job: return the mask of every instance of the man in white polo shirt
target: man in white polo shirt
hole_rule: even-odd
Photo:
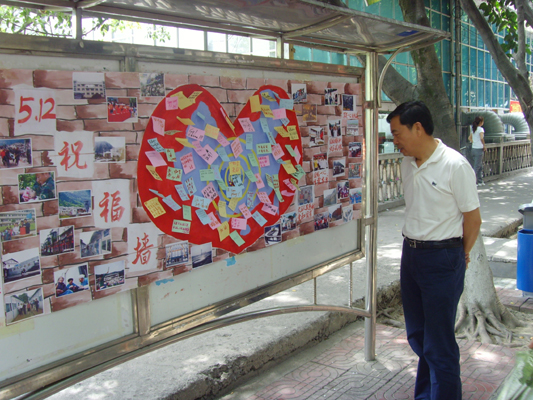
[[[475,174],[467,160],[460,154],[433,137],[433,122],[430,112],[423,102],[413,101],[399,105],[388,117],[395,144],[405,157],[401,165],[406,205],[405,222],[403,229],[404,240],[401,263],[401,288],[407,335],[411,348],[419,357],[415,391],[415,400],[460,400],[462,395],[459,360],[460,356],[454,330],[458,302],[463,291],[465,270],[469,260],[469,253],[475,243],[481,224]]]

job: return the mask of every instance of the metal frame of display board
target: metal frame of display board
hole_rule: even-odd
[[[403,43],[406,47],[389,45],[385,50],[367,46],[351,47],[347,51],[366,53],[366,69],[362,69],[305,62],[297,62],[280,58],[262,58],[238,55],[159,48],[62,39],[56,39],[0,34],[0,52],[15,57],[40,57],[112,60],[119,63],[119,71],[139,72],[139,63],[145,62],[162,63],[176,63],[182,65],[199,65],[220,68],[244,68],[254,70],[269,70],[348,77],[356,75],[362,78],[365,86],[364,116],[365,128],[362,214],[354,229],[358,244],[352,250],[307,267],[297,272],[184,315],[179,315],[160,323],[153,324],[150,300],[150,286],[144,286],[130,291],[133,326],[132,333],[79,353],[23,373],[0,383],[0,399],[7,399],[27,393],[22,399],[42,399],[62,389],[111,367],[174,342],[225,326],[268,316],[307,311],[334,311],[365,317],[365,359],[375,360],[376,307],[376,295],[377,277],[376,265],[378,161],[377,124],[381,82],[378,69],[378,57],[380,52],[401,51],[414,48],[419,40],[424,46],[442,39],[444,33],[423,27],[430,35]],[[281,307],[226,317],[227,313],[309,280],[314,280],[314,305]],[[350,263],[349,296],[349,306],[320,305],[317,301],[316,278]],[[353,262],[367,255],[367,285],[364,308],[352,308],[353,298]],[[315,45],[327,48],[331,44],[324,44],[322,39],[314,38]],[[315,5],[319,2],[309,0],[302,3]],[[328,28],[331,22],[321,25],[320,29]],[[1,2],[12,5],[18,2]],[[57,5],[65,4],[56,0]],[[355,18],[352,12],[349,17]]]

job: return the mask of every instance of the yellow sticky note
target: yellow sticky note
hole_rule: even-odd
[[[289,137],[289,134],[283,126],[277,126],[273,128],[276,130],[277,134],[278,133],[283,137]]]
[[[236,208],[239,201],[239,199],[237,198],[231,198],[231,199],[228,206],[231,210],[235,211]]]
[[[194,125],[194,123],[191,119],[187,118],[180,118],[179,116],[175,117],[182,123],[185,125]]]
[[[227,116],[225,117],[228,124],[232,130],[233,131],[235,131],[235,128],[233,124],[230,119]]]
[[[292,184],[296,187],[299,192],[300,190],[300,188],[298,184],[298,180],[291,178],[290,180]]]
[[[222,241],[229,236],[230,232],[229,224],[227,220],[217,227],[217,228],[219,235],[220,241]]]
[[[166,212],[159,201],[159,197],[155,197],[150,200],[146,201],[144,204],[154,218],[156,218],[166,213]]]
[[[190,102],[195,102],[196,98],[203,92],[201,91],[197,91],[193,92],[189,97],[188,100],[192,101]]]
[[[241,165],[240,167],[240,161],[230,161],[229,164],[230,177],[231,176],[240,174]]]
[[[193,101],[189,100],[181,91],[176,94],[172,96],[178,96],[178,108],[180,109],[184,109],[188,107],[193,104]]]
[[[260,103],[260,99],[258,95],[253,95],[255,96],[250,97],[250,100],[251,112],[260,112],[261,110]]]
[[[212,139],[217,139],[220,129],[217,127],[207,124],[206,125],[205,130],[205,134],[209,137],[214,138]]]
[[[297,126],[291,125],[287,127],[287,130],[289,134],[290,138],[290,140],[295,140],[299,139],[298,133],[296,127]]]
[[[194,148],[194,147],[191,143],[190,144],[186,138],[176,138],[176,142],[177,141],[181,144],[186,147]]]
[[[271,109],[269,105],[261,105],[261,110],[263,113],[265,117],[270,118],[274,118],[274,116]]]
[[[162,181],[162,179],[156,171],[156,168],[154,166],[150,165],[146,165],[146,167],[153,177],[157,180]]]
[[[297,171],[293,165],[289,159],[282,164],[284,168],[288,174],[292,174],[293,173]]]
[[[218,203],[218,211],[220,216],[226,218],[228,217],[226,208],[227,204],[225,201],[220,200]]]
[[[262,92],[261,94],[263,98],[264,98],[269,101],[275,101],[275,99],[267,92]]]

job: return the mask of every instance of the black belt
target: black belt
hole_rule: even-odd
[[[412,239],[404,236],[404,239],[408,245],[412,248],[426,249],[430,249],[455,248],[463,246],[463,242],[461,237],[457,237],[438,241],[424,241]]]

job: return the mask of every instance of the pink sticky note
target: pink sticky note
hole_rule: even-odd
[[[200,156],[210,165],[212,165],[215,160],[219,157],[219,154],[215,151],[208,145],[204,146],[202,150],[203,150],[201,154],[199,153]]]
[[[295,193],[294,192],[290,192],[286,190],[284,190],[280,193],[282,193],[282,195],[286,197],[290,197],[294,196]]]
[[[295,191],[296,189],[296,188],[291,182],[289,179],[285,179],[283,182],[285,183],[290,190]]]
[[[205,135],[205,131],[204,131],[193,126],[189,126],[187,130],[187,137],[200,141],[203,141]]]
[[[179,158],[183,167],[183,169],[185,174],[187,174],[192,171],[196,169],[194,162],[193,153],[189,153]]]
[[[145,153],[148,158],[153,166],[155,167],[167,165],[166,161],[164,159],[160,153],[156,151],[148,151]]]
[[[196,140],[192,142],[192,146],[193,145],[195,149],[202,149],[202,146],[200,141]]]
[[[255,183],[256,183],[257,189],[261,189],[261,188],[265,187],[264,183],[259,173],[256,173],[255,176],[257,180]]]
[[[278,108],[280,109],[276,109],[272,110],[273,116],[274,114],[274,119],[279,119],[286,118],[286,109],[282,108]]]
[[[233,157],[236,158],[243,152],[242,146],[239,139],[234,139],[231,144],[231,148],[233,152]]]
[[[178,108],[178,97],[166,97],[165,100],[166,110],[177,110]]]
[[[218,194],[213,184],[213,182],[210,182],[209,184],[204,187],[201,191],[204,197],[212,201],[218,197]]]
[[[295,159],[298,164],[300,160],[301,159],[301,155],[299,150],[297,146],[294,147]]]
[[[247,225],[247,220],[244,218],[231,218],[231,228],[237,230],[242,230],[246,229]]]
[[[277,142],[276,144],[272,146],[272,153],[273,157],[277,160],[283,156],[284,154],[283,150],[279,144]]]
[[[258,162],[259,160],[260,167],[265,167],[270,166],[270,160],[268,155],[264,156],[262,156],[258,157]]]
[[[253,125],[250,119],[251,118],[239,118],[238,120],[242,127],[244,132],[255,132]]]
[[[212,230],[216,229],[217,227],[221,225],[221,224],[214,214],[213,212],[212,212],[208,214],[208,218],[209,217],[211,221],[209,225]]]
[[[223,134],[219,132],[217,139],[217,140],[221,146],[225,147],[230,144],[229,142]]]
[[[261,202],[265,204],[271,204],[270,198],[268,196],[265,192],[260,192],[262,191],[258,192],[257,193],[257,194]]]
[[[246,205],[247,204],[241,203],[238,208],[246,219],[252,218],[252,215],[250,211]]]
[[[264,211],[272,215],[274,215],[277,213],[278,207],[271,204],[263,204],[262,211]]]
[[[164,135],[165,131],[165,119],[160,118],[152,116],[152,123],[154,132],[161,135]]]

